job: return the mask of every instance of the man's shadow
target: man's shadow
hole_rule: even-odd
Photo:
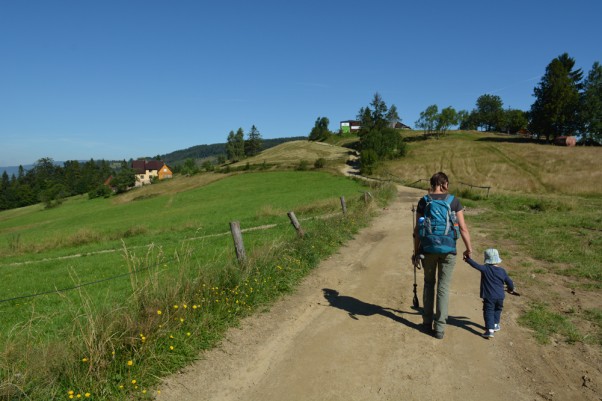
[[[380,315],[419,331],[424,332],[422,325],[414,323],[397,314],[406,314],[408,313],[418,315],[418,312],[405,312],[400,310],[384,307],[377,305],[364,302],[353,297],[340,295],[339,292],[333,289],[325,288],[322,289],[324,297],[329,303],[329,306],[345,311],[353,320],[358,320],[358,316],[367,316]]]
[[[364,302],[353,297],[340,295],[339,292],[333,289],[326,288],[322,289],[324,297],[329,303],[329,306],[345,311],[353,320],[358,320],[358,316],[367,316],[380,315],[419,331],[430,335],[434,334],[431,329],[420,324],[414,323],[397,314],[404,314],[421,315],[421,308],[412,308],[415,312],[407,312]],[[474,328],[483,329],[485,328],[469,320],[464,316],[448,316],[448,324],[454,326],[464,329],[476,335],[481,333]]]

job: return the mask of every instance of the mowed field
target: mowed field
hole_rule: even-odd
[[[430,178],[433,172],[444,171],[450,176],[452,187],[457,191],[463,183],[479,186],[490,186],[492,193],[570,194],[589,195],[602,195],[602,188],[595,183],[602,181],[602,163],[600,147],[563,147],[532,143],[524,139],[509,135],[471,132],[453,132],[438,140],[434,139],[424,140],[420,133],[415,132],[410,135],[411,140],[407,157],[388,164],[386,170],[404,182],[409,183]]]

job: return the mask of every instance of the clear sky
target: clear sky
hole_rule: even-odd
[[[395,104],[404,123],[413,126],[421,111],[432,104],[471,111],[480,94],[500,95],[505,107],[528,110],[533,102],[533,91],[550,61],[566,51],[587,74],[595,60],[602,62],[602,2],[598,0],[548,1],[406,1],[306,0],[302,1],[104,0],[0,0],[0,166],[30,164],[45,156],[56,161],[98,159],[116,160],[153,156],[198,145],[225,142],[229,131],[242,127],[246,134],[254,124],[264,138],[307,136],[319,116],[329,117],[331,130],[338,130],[340,121],[355,118],[359,109],[368,105],[377,91],[388,105]]]

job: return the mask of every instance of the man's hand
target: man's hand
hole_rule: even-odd
[[[413,266],[419,269],[421,268],[421,260],[425,257],[422,255],[418,255],[415,253],[414,253],[411,258]]]

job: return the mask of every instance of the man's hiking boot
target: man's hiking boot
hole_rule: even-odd
[[[490,330],[484,330],[486,331],[482,334],[481,335],[482,337],[487,339],[495,337],[494,336],[494,330],[492,329],[488,329]]]
[[[439,331],[436,331],[434,335],[436,339],[443,339],[444,337],[444,333]]]

